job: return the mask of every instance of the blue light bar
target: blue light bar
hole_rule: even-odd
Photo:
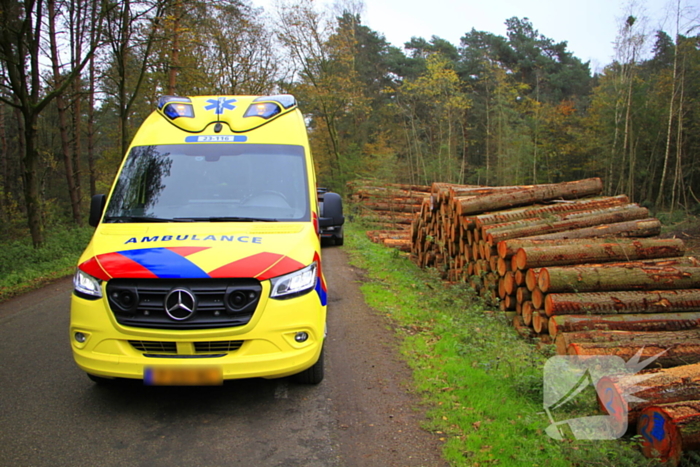
[[[194,118],[194,110],[192,104],[180,103],[171,102],[167,104],[163,112],[166,116],[172,120],[181,117],[190,118]]]
[[[157,109],[161,110],[169,103],[173,102],[180,103],[191,103],[191,99],[187,97],[165,95],[160,97],[157,104]]]

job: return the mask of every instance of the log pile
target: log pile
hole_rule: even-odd
[[[646,209],[630,202],[627,196],[602,197],[602,183],[598,178],[560,184],[505,187],[481,187],[433,184],[429,198],[424,200],[411,228],[411,255],[419,266],[439,269],[447,281],[467,281],[481,296],[507,313],[520,334],[556,344],[558,353],[566,355],[616,355],[627,361],[643,348],[642,359],[660,355],[653,363],[656,368],[670,369],[689,366],[698,370],[694,375],[700,382],[700,262],[686,255],[682,240],[657,238],[661,225]],[[700,408],[700,393],[673,400],[655,398],[653,390],[647,393],[651,404],[656,404],[650,417],[667,420],[675,427],[670,439],[683,446],[644,446],[647,455],[673,461],[682,449],[694,449],[700,445],[700,416],[693,408]],[[630,422],[636,422],[638,411],[631,411]],[[686,405],[668,407],[679,402]]]
[[[416,214],[420,211],[423,201],[430,196],[431,186],[426,186],[399,184],[383,184],[373,181],[360,180],[346,183],[351,204],[359,209],[358,213],[364,221],[372,224],[379,230],[409,230]]]
[[[350,204],[358,210],[357,214],[368,224],[377,230],[367,232],[368,237],[374,242],[378,243],[407,252],[411,249],[410,233],[411,225],[420,209],[424,200],[428,198],[431,190],[430,186],[399,184],[384,184],[374,181],[360,180],[347,183]]]

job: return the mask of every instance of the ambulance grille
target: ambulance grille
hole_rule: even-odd
[[[205,329],[243,326],[250,321],[258,305],[262,290],[260,282],[254,279],[207,279],[187,280],[165,279],[113,279],[107,283],[107,296],[111,310],[119,324],[132,327],[162,329]]]
[[[129,343],[137,350],[142,352],[155,353],[176,354],[177,350],[176,343],[174,342],[148,341],[130,340]]]
[[[197,353],[228,352],[238,350],[242,346],[243,342],[242,340],[238,340],[234,341],[222,341],[200,342],[193,342],[196,354]]]

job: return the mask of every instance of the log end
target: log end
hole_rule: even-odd
[[[526,251],[522,248],[521,248],[519,249],[518,249],[513,258],[514,258],[514,262],[516,267],[521,270],[525,269],[525,268],[527,261],[527,255]]]
[[[596,390],[598,397],[598,401],[601,411],[610,417],[608,421],[612,437],[617,438],[623,436],[626,432],[628,427],[628,423],[632,421],[629,412],[629,406],[624,397],[624,393],[613,378],[605,376],[600,378],[596,385]]]
[[[667,465],[677,466],[679,462],[683,451],[682,438],[674,421],[664,409],[663,407],[653,406],[641,411],[637,425],[637,434],[641,436],[642,444],[642,451],[646,458],[650,458],[659,459]]]

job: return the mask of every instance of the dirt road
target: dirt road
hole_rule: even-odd
[[[47,466],[196,466],[225,466],[384,467],[443,466],[438,438],[420,429],[422,419],[417,400],[405,391],[411,374],[397,354],[395,340],[386,320],[367,308],[358,289],[359,273],[349,266],[342,248],[324,249],[324,266],[329,288],[329,334],[327,343],[326,378],[319,386],[297,386],[286,379],[234,381],[217,388],[152,388],[137,383],[106,387],[95,386],[73,363],[68,342],[68,308],[72,282],[67,279],[0,305],[0,465]]]

